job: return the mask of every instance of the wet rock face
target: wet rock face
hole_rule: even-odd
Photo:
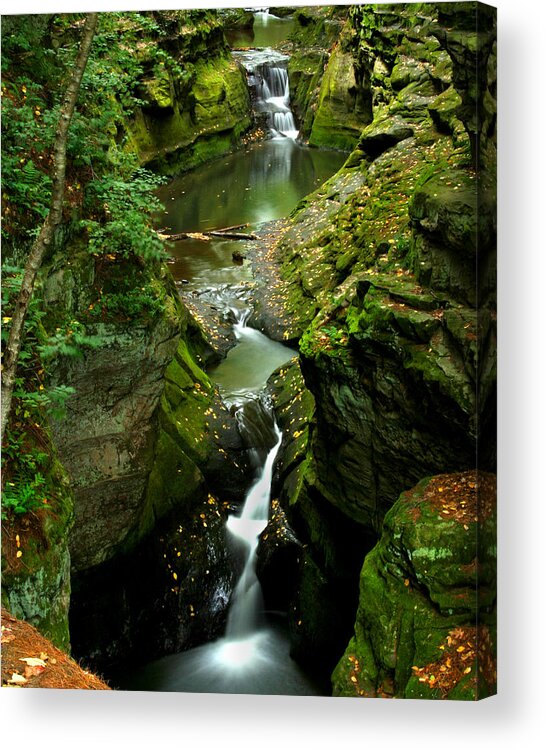
[[[359,75],[355,71],[354,60],[341,53],[333,55],[333,60],[329,61],[331,52],[339,38],[347,16],[347,7],[301,7],[294,12],[295,27],[291,40],[289,71],[292,107],[298,119],[301,139],[309,140],[313,130],[314,144],[349,150],[358,138],[362,91]],[[325,142],[328,134],[332,135],[332,140]]]
[[[156,429],[152,418],[163,389],[162,374],[175,351],[179,335],[175,321],[163,318],[151,329],[134,327],[129,331],[115,325],[105,326],[103,332],[104,346],[67,365],[66,380],[77,390],[65,419],[53,424],[54,439],[72,481],[75,498],[75,523],[70,542],[72,565],[75,570],[81,570],[103,562],[121,550],[129,534],[139,522],[142,510],[142,502],[152,464]]]
[[[371,92],[367,81],[350,53],[343,51],[341,47],[337,47],[332,54],[321,83],[316,112],[309,138],[310,145],[334,148],[349,151],[356,145],[362,129],[372,119]]]
[[[477,447],[480,469],[495,471],[495,250],[496,236],[494,170],[485,173],[478,192],[467,113],[463,71],[466,52],[473,44],[482,45],[488,82],[472,95],[493,111],[494,49],[489,43],[491,29],[473,38],[467,18],[454,17],[448,38],[437,30],[447,19],[432,6],[417,11],[418,20],[380,6],[355,9],[350,16],[354,34],[343,49],[352,49],[356,67],[367,59],[374,120],[364,127],[343,169],[299,205],[276,248],[282,278],[278,296],[284,300],[287,336],[299,339],[303,383],[314,399],[297,439],[287,439],[287,464],[292,451],[296,460],[287,468],[281,500],[293,528],[304,545],[307,564],[301,568],[302,579],[314,580],[319,600],[332,603],[343,581],[348,584],[356,567],[373,546],[395,497],[427,476],[475,467]],[[294,603],[298,614],[293,631],[294,650],[310,659],[320,618],[319,607],[301,593]],[[287,425],[300,418],[300,406],[287,400]],[[494,158],[494,136],[485,155]],[[341,552],[352,547],[355,553],[352,559]],[[323,655],[333,646],[321,644]]]
[[[224,38],[222,21],[214,11],[177,11],[169,13],[158,13],[158,22],[164,26],[164,35],[157,43],[162,51],[170,56],[170,66],[158,66],[153,55],[141,61],[145,71],[140,86],[140,95],[144,103],[136,112],[128,127],[129,136],[141,162],[164,174],[173,174],[190,168],[232,149],[252,122],[250,103],[244,70],[232,58]]]
[[[274,499],[271,503],[270,518],[266,528],[260,537],[256,561],[256,572],[262,588],[265,610],[287,611],[293,598],[302,549],[301,544],[295,535],[278,500]]]
[[[223,631],[236,568],[234,553],[227,544],[225,531],[226,507],[213,496],[205,494],[196,504],[191,515],[180,509],[171,512],[129,553],[74,576],[70,616],[73,653],[86,664],[115,679],[116,668],[123,664],[135,667],[137,659],[143,661],[196,646],[220,636]]]
[[[381,539],[365,560],[360,578],[360,600],[353,637],[333,674],[334,695],[374,697],[396,697],[476,700],[494,692],[496,677],[494,666],[495,644],[496,566],[496,497],[495,476],[482,472],[464,472],[436,476],[422,481],[412,489],[402,494],[386,516]]]

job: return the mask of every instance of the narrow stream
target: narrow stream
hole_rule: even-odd
[[[271,373],[297,353],[247,325],[252,312],[247,299],[247,283],[253,279],[248,264],[234,264],[231,252],[242,243],[216,238],[209,240],[185,240],[174,245],[171,269],[183,295],[205,294],[212,299],[219,315],[232,322],[236,344],[222,361],[208,372],[218,386],[223,400],[235,414],[242,437],[250,451],[255,475],[240,511],[229,517],[226,529],[227,543],[240,550],[242,572],[231,597],[225,634],[217,641],[154,661],[126,677],[122,688],[138,690],[296,695],[323,695],[323,691],[290,658],[287,632],[283,613],[264,612],[261,588],[254,568],[259,536],[267,525],[274,465],[283,438],[264,389]],[[290,108],[286,57],[270,49],[245,51],[243,62],[258,93],[254,98],[260,110],[267,113],[272,138],[217,160],[180,177],[159,191],[167,210],[164,219],[171,232],[198,232],[248,222],[252,226],[288,215],[299,199],[313,190],[338,169],[344,158],[342,154],[303,147],[295,142],[297,131]],[[264,26],[274,19],[262,20]]]
[[[288,639],[282,616],[264,611],[261,587],[255,571],[256,554],[260,535],[268,523],[272,479],[275,460],[282,441],[282,434],[276,422],[272,407],[264,391],[265,382],[270,373],[296,353],[246,325],[251,310],[247,308],[240,311],[232,310],[235,316],[234,331],[238,342],[228,355],[210,374],[219,386],[223,399],[235,412],[243,438],[252,450],[255,477],[239,513],[230,516],[227,522],[228,543],[235,542],[242,554],[242,571],[231,598],[225,634],[223,638],[189,651],[159,659],[130,675],[123,687],[135,690],[296,695],[314,695],[323,693],[290,658]]]

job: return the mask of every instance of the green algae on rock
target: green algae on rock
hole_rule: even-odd
[[[172,13],[171,24],[156,47],[147,43],[139,52],[146,72],[140,84],[142,103],[127,126],[130,144],[138,155],[140,162],[163,174],[176,174],[222,154],[236,146],[243,133],[250,127],[252,119],[245,72],[229,53],[223,34],[223,27],[219,18],[211,11],[181,11]],[[158,48],[163,56],[158,64]]]
[[[332,676],[334,695],[352,696],[476,700],[494,693],[496,680],[494,667],[496,586],[496,497],[495,476],[483,472],[446,474],[423,480],[414,488],[402,494],[385,517],[382,536],[375,548],[366,556],[360,578],[360,600],[354,635]]]

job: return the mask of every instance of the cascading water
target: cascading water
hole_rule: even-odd
[[[267,48],[240,53],[234,53],[246,69],[250,87],[254,92],[255,108],[258,113],[267,113],[267,123],[273,137],[296,139],[299,133],[290,106],[290,92],[288,72],[287,67],[288,57],[271,49]]]
[[[255,475],[239,513],[228,518],[226,532],[242,555],[242,571],[232,594],[224,637],[186,652],[162,658],[140,669],[130,681],[132,689],[172,691],[265,694],[318,694],[322,693],[290,658],[288,641],[282,624],[264,612],[261,588],[255,568],[259,539],[268,522],[272,479],[275,460],[283,437],[264,389],[268,376],[296,353],[247,325],[251,310],[233,305],[233,298],[226,294],[225,309],[234,321],[233,327],[237,342],[222,362],[209,373],[219,386],[224,400],[235,411],[241,434],[250,451]]]
[[[259,100],[258,107],[269,113],[269,121],[271,129],[276,133],[293,139],[297,138],[298,134],[293,114],[290,108],[290,94],[288,73],[287,68],[275,63],[263,63],[255,72],[261,79],[261,83],[258,88],[259,92]]]
[[[241,244],[215,237],[209,241],[189,239],[173,248],[172,272],[189,307],[200,302],[204,311],[222,324],[231,325],[236,343],[218,366],[209,370],[210,379],[217,383],[228,406],[234,411],[252,469],[251,485],[239,513],[227,519],[226,540],[240,556],[240,576],[232,592],[224,636],[216,641],[126,669],[118,687],[135,690],[284,695],[310,695],[327,693],[327,686],[317,684],[292,661],[284,613],[263,611],[261,588],[254,568],[260,535],[267,524],[273,467],[282,439],[264,387],[271,373],[297,353],[249,326],[249,301],[252,297],[250,265],[234,265],[231,252]],[[279,135],[286,125],[277,119],[277,136],[185,174],[163,189],[161,197],[168,209],[165,219],[175,232],[198,232],[242,222],[257,224],[287,215],[301,197],[317,187],[341,165],[344,157],[334,152],[307,149],[295,142],[296,128],[288,121],[285,135]],[[235,54],[245,66],[254,82],[254,98],[271,118],[270,127],[275,129],[274,114],[289,114],[288,57],[268,48]]]
[[[275,422],[274,425],[277,441],[268,454],[260,475],[248,493],[240,516],[233,515],[228,519],[227,528],[233,536],[245,545],[245,562],[243,570],[232,596],[223,646],[219,653],[220,660],[240,668],[245,666],[255,655],[262,636],[261,628],[264,624],[262,619],[263,601],[260,584],[256,574],[255,563],[260,535],[267,525],[269,512],[272,474],[274,462],[282,441],[282,435]]]

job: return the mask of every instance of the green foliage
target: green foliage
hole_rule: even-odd
[[[44,494],[45,480],[43,472],[47,469],[49,462],[49,456],[30,436],[33,429],[37,435],[40,431],[39,425],[28,418],[24,424],[20,419],[12,420],[12,425],[6,432],[2,455],[3,472],[7,474],[2,493],[2,520],[6,519],[10,511],[16,514],[22,514],[36,509],[44,505]]]
[[[92,182],[89,187],[89,200],[95,205],[101,207],[103,214],[107,216],[107,222],[96,220],[87,220],[83,222],[89,233],[89,251],[96,254],[107,253],[119,255],[125,258],[139,256],[147,259],[158,260],[166,257],[162,242],[152,227],[150,215],[152,211],[158,212],[162,207],[160,202],[152,195],[152,191],[165,180],[144,169],[137,169],[131,182],[113,177],[107,177]]]
[[[150,284],[141,288],[128,288],[122,291],[109,293],[102,296],[100,304],[95,306],[89,311],[91,318],[99,318],[110,317],[127,320],[133,320],[137,318],[153,318],[162,313],[164,309],[163,301],[158,296]]]
[[[57,329],[52,335],[48,335],[41,324],[44,314],[37,298],[33,297],[30,302],[19,359],[9,423],[5,436],[2,454],[4,487],[2,494],[2,519],[7,518],[10,513],[19,514],[30,512],[44,505],[45,473],[49,464],[49,454],[42,449],[47,441],[44,437],[42,425],[47,417],[59,419],[64,416],[67,402],[74,392],[74,388],[64,385],[47,386],[47,366],[49,361],[59,356],[82,357],[85,349],[97,347],[101,342],[100,337],[87,335],[84,326],[77,321],[72,321]],[[8,340],[11,320],[10,313],[20,288],[23,273],[22,269],[5,265],[3,269],[2,299],[3,321],[1,336],[3,346]]]
[[[82,357],[86,348],[96,348],[102,344],[100,337],[88,335],[83,324],[75,320],[70,321],[50,335],[46,333],[41,322],[45,314],[40,308],[40,301],[34,296],[30,302],[25,324],[23,340],[18,362],[18,368],[14,392],[13,414],[16,419],[28,419],[32,409],[44,409],[51,417],[60,418],[64,413],[65,403],[74,390],[62,385],[46,388],[43,381],[47,379],[47,363],[58,356]],[[11,319],[9,314],[20,288],[23,273],[22,269],[5,265],[3,269],[2,299],[3,323],[1,332],[2,346],[6,345],[9,335]]]
[[[37,471],[31,479],[19,476],[15,476],[16,482],[7,482],[2,494],[2,520],[8,519],[9,510],[18,515],[26,513],[43,506],[43,491],[45,483],[45,477]]]
[[[44,342],[37,346],[37,350],[43,362],[54,359],[59,356],[64,356],[82,358],[83,354],[85,348],[97,348],[102,344],[102,340],[99,336],[87,335],[84,325],[76,320],[72,320],[62,328],[57,328],[55,332],[46,338]]]
[[[76,110],[68,133],[65,207],[88,223],[92,252],[131,254],[157,259],[163,255],[162,243],[151,229],[151,214],[160,207],[153,193],[160,181],[139,169],[135,155],[127,153],[124,123],[142,102],[137,94],[143,72],[140,54],[134,53],[143,43],[143,35],[161,35],[162,31],[153,16],[136,13],[104,13],[101,17],[81,86]],[[4,34],[2,95],[3,204],[4,218],[2,229],[4,239],[32,238],[50,209],[52,150],[62,97],[79,44],[81,29],[81,14],[61,14],[47,17],[47,24],[26,15],[11,19]],[[166,65],[175,62],[166,52],[157,51],[157,62]],[[56,69],[46,78],[40,72],[44,65],[52,66]]]

